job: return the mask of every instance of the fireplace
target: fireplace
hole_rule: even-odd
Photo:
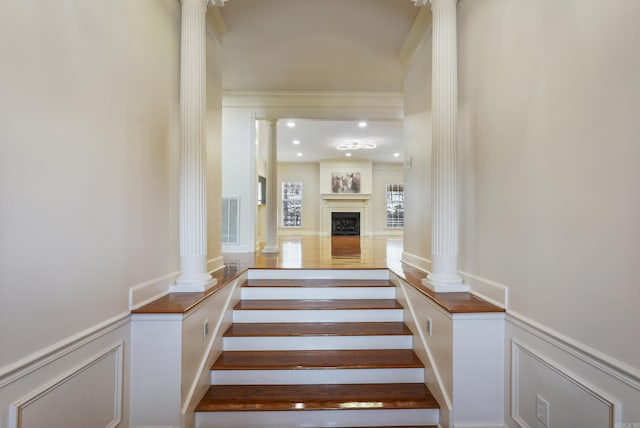
[[[332,235],[360,235],[360,212],[331,212],[331,227]]]

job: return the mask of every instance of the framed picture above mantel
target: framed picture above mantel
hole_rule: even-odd
[[[331,189],[332,193],[361,193],[361,176],[360,172],[331,172]]]

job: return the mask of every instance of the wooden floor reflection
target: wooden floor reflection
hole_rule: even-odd
[[[225,264],[236,264],[238,268],[248,267],[263,268],[302,268],[306,269],[333,268],[387,268],[400,267],[400,260],[403,249],[402,237],[395,236],[387,237],[335,236],[331,237],[287,236],[279,238],[279,254],[264,254],[260,251],[253,253],[223,253]]]

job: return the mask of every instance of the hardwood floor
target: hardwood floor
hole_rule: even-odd
[[[316,368],[321,368],[325,369],[332,368],[346,369],[351,368],[401,368],[412,367],[416,368],[424,367],[413,351],[408,349],[391,350],[387,349],[377,350],[306,350],[284,351],[224,351],[213,365],[211,370],[272,370],[293,369],[298,370]]]
[[[307,236],[280,236],[279,241],[280,252],[276,254],[264,254],[260,251],[253,253],[224,253],[225,263],[235,264],[240,267],[270,268],[324,269],[329,268],[387,268],[392,266],[399,267],[403,244],[402,237],[371,237],[349,236],[319,237]]]
[[[259,337],[263,336],[274,337],[323,336],[361,336],[365,335],[374,336],[387,336],[410,335],[412,334],[403,322],[371,322],[367,323],[349,322],[344,323],[267,323],[263,324],[253,323],[234,323],[225,334],[224,337]]]
[[[416,383],[408,384],[349,384],[297,385],[213,385],[207,392],[200,403],[196,408],[196,412],[208,411],[271,410],[286,410],[341,409],[354,408],[367,409],[376,408],[389,409],[438,408],[438,404],[424,384]]]
[[[280,253],[263,255],[260,250],[254,253],[223,253],[225,267],[213,273],[219,284],[203,293],[171,293],[133,311],[133,313],[183,313],[191,309],[205,298],[248,268],[259,269],[389,269],[439,305],[445,310],[451,313],[504,312],[504,309],[485,301],[470,293],[435,293],[422,285],[422,279],[427,275],[422,271],[402,262],[403,241],[401,237],[364,237],[342,236],[332,237],[288,236],[279,238]],[[322,286],[331,286],[329,281]],[[266,281],[262,286],[268,286]]]

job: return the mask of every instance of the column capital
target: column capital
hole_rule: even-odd
[[[269,124],[277,124],[279,120],[279,118],[277,117],[262,117],[260,118],[257,119],[260,120],[267,122]]]
[[[209,3],[209,0],[180,0],[181,4],[193,3],[202,5],[203,7],[207,7]]]
[[[195,2],[200,3],[205,7],[209,5],[210,4],[214,6],[220,7],[224,6],[225,3],[229,1],[230,0],[180,0],[181,3],[191,2]]]
[[[417,0],[420,1],[424,4],[422,5],[426,5],[426,2],[429,2],[430,5],[433,6],[438,3],[442,2],[447,1],[451,3],[457,4],[458,0]]]

